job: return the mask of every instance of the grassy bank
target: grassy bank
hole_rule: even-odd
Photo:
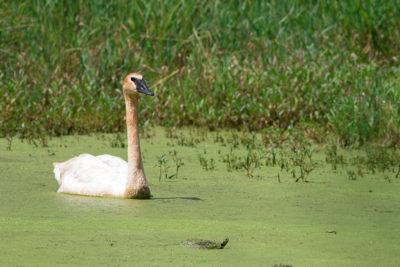
[[[0,202],[0,265],[46,266],[63,265],[124,265],[167,266],[197,265],[202,266],[235,266],[239,265],[270,266],[281,263],[296,266],[395,266],[399,261],[398,225],[400,208],[398,191],[399,181],[389,168],[382,170],[389,162],[391,152],[381,153],[381,159],[362,168],[363,176],[357,175],[357,167],[352,160],[360,163],[369,158],[363,151],[346,152],[338,148],[328,147],[314,151],[310,159],[317,165],[307,178],[308,182],[295,182],[292,173],[273,163],[272,150],[264,154],[260,165],[249,173],[238,161],[245,161],[250,149],[257,154],[261,147],[251,145],[261,143],[261,136],[251,137],[236,132],[218,133],[182,131],[171,137],[170,132],[155,128],[141,142],[146,173],[154,198],[145,201],[77,196],[56,193],[58,185],[53,176],[51,162],[64,160],[81,153],[101,154],[106,153],[126,158],[126,148],[122,148],[124,141],[115,142],[115,135],[71,136],[51,139],[48,147],[36,147],[16,139],[10,152],[5,150],[6,140],[0,138]],[[224,250],[204,251],[182,247],[181,242],[190,238],[202,238],[221,241],[228,236],[230,241]],[[302,142],[287,141],[275,148],[277,162],[296,160],[297,153],[292,146]],[[174,154],[185,164],[179,168],[179,177],[173,176],[176,172]],[[230,153],[241,158],[228,164],[226,160]],[[354,176],[349,175],[349,170],[354,170]],[[392,181],[383,178],[386,174]]]
[[[400,96],[399,91],[400,9],[397,1],[294,1],[208,1],[204,2],[188,1],[106,1],[89,2],[85,1],[5,1],[0,3],[0,110],[1,136],[31,138],[97,131],[108,132],[122,131],[124,124],[124,108],[119,83],[125,74],[133,70],[142,73],[156,92],[155,98],[143,98],[141,104],[142,116],[154,123],[168,126],[195,125],[213,128],[230,127],[257,130],[271,126],[290,129],[301,123],[315,123],[336,132],[344,145],[358,144],[375,139],[386,139],[388,144],[395,145],[400,141]]]

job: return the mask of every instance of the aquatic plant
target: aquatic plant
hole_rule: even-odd
[[[215,163],[213,158],[208,159],[202,155],[200,153],[198,156],[200,164],[204,170],[208,171],[209,170],[214,170],[215,168]]]
[[[159,180],[160,182],[162,178],[169,178],[168,173],[169,166],[167,164],[167,159],[165,154],[162,155],[162,156],[157,159],[157,166],[159,169]]]
[[[172,153],[172,158],[175,164],[176,170],[176,172],[173,177],[178,178],[179,176],[179,170],[184,164],[183,159],[179,157],[178,158],[178,154],[176,150],[174,150],[173,153],[170,152],[171,155]]]

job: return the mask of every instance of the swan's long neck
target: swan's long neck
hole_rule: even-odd
[[[140,147],[139,137],[138,116],[138,95],[130,96],[124,94],[126,107],[127,139],[128,137],[128,173],[126,191],[125,193],[126,197],[135,198],[150,198],[150,191],[145,175],[141,156]]]

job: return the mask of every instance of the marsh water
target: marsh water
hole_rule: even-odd
[[[375,175],[353,180],[348,179],[344,172],[332,171],[329,167],[319,168],[309,175],[309,183],[295,182],[288,175],[282,174],[279,182],[276,177],[279,168],[260,168],[253,177],[247,177],[244,171],[228,172],[223,162],[218,160],[218,155],[228,148],[207,140],[194,146],[176,146],[164,134],[157,133],[154,137],[141,140],[145,171],[154,197],[149,200],[136,200],[79,196],[56,193],[58,186],[52,172],[52,162],[66,160],[81,153],[102,154],[112,154],[126,159],[126,148],[110,146],[109,136],[74,136],[51,139],[47,147],[36,147],[30,144],[14,140],[10,151],[6,150],[6,139],[0,139],[0,266],[48,266],[65,265],[150,266],[271,266],[275,264],[286,264],[294,266],[397,266],[400,261],[400,227],[400,183],[396,180],[389,182]],[[185,163],[179,170],[179,178],[160,178],[159,160],[162,155],[175,150]],[[182,246],[182,241],[192,238],[220,241],[229,236],[230,241],[224,250],[195,250]],[[206,171],[199,163],[198,153],[215,159],[215,168]],[[171,167],[166,171],[174,173],[173,162],[169,156]]]

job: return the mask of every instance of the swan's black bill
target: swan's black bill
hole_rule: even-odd
[[[154,94],[148,87],[144,79],[141,80],[133,77],[130,79],[135,83],[136,87],[136,90],[140,93],[146,94],[147,95],[154,96]]]

